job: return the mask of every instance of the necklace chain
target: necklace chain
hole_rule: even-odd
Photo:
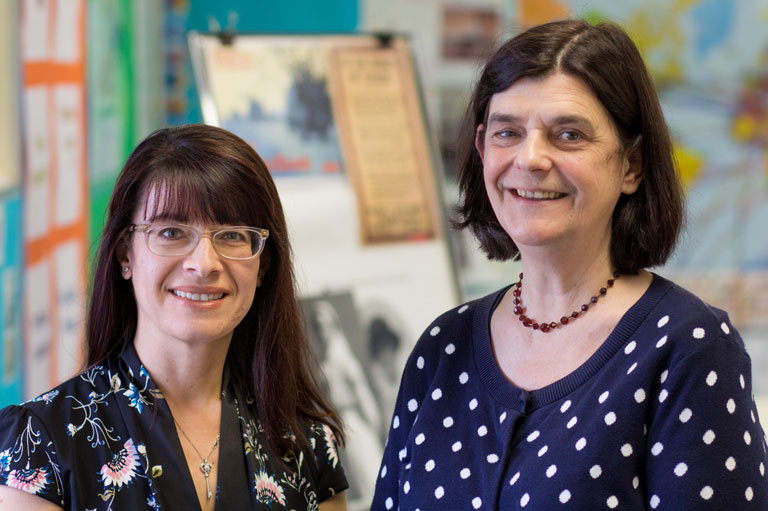
[[[206,483],[207,497],[209,499],[213,496],[209,486],[209,477],[214,465],[207,460],[213,453],[219,444],[220,434],[217,434],[215,441],[210,451],[207,456],[203,457],[200,452],[192,442],[179,423],[174,417],[173,419],[179,430],[200,458],[202,462],[200,468],[204,475]]]
[[[618,271],[613,271],[613,278],[607,280],[605,287],[600,288],[598,294],[592,296],[588,302],[581,305],[580,309],[573,312],[568,316],[561,317],[559,322],[539,323],[525,314],[526,310],[522,303],[521,293],[523,273],[520,273],[518,282],[514,285],[513,294],[514,298],[513,300],[514,306],[513,311],[521,322],[523,326],[546,333],[556,328],[567,325],[588,311],[589,307],[597,303],[598,299],[606,295],[608,289],[612,288],[615,281],[620,275]]]

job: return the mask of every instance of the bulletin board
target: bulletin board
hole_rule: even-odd
[[[21,402],[23,398],[22,382],[21,293],[22,244],[21,229],[21,171],[19,87],[18,81],[10,77],[18,77],[20,64],[18,56],[18,8],[14,2],[0,2],[0,76],[4,77],[0,82],[0,130],[0,407]]]
[[[22,167],[23,181],[23,222],[24,262],[23,317],[25,397],[33,397],[77,373],[83,361],[86,257],[86,213],[87,195],[85,129],[85,0],[52,0],[45,2],[26,0],[21,2],[21,38],[22,72],[21,101],[24,114],[22,136],[25,156]]]
[[[340,353],[360,366],[347,393],[330,381],[331,396],[346,423],[351,424],[349,445],[370,445],[364,450],[348,449],[346,464],[350,469],[349,509],[368,509],[379,465],[374,437],[382,450],[392,414],[391,395],[396,392],[400,373],[417,337],[437,315],[458,304],[459,294],[446,235],[439,169],[425,119],[420,89],[407,39],[395,36],[349,35],[279,35],[239,34],[235,37],[192,33],[189,42],[205,122],[235,132],[252,145],[272,171],[286,214],[301,296],[318,317],[308,328],[313,337],[324,340],[324,353]],[[329,367],[333,361],[319,354],[322,364]],[[367,370],[378,363],[379,371]]]

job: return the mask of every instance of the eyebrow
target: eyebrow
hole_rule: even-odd
[[[578,115],[562,115],[554,118],[551,124],[555,125],[572,124],[592,128],[592,123],[585,117]],[[488,125],[495,123],[517,123],[521,122],[521,118],[512,114],[500,113],[494,113],[489,116]]]
[[[178,215],[164,212],[161,212],[145,220],[149,223],[152,223],[158,221],[168,222],[185,223],[189,219],[182,218]]]

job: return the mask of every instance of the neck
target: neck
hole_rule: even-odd
[[[137,335],[134,342],[137,354],[153,380],[170,404],[181,404],[193,408],[203,408],[220,400],[224,366],[229,342],[197,343],[189,343],[176,340],[148,340]]]
[[[611,278],[614,270],[607,250],[601,251],[584,247],[584,251],[553,254],[549,249],[536,247],[521,250],[522,270],[525,276],[522,296],[528,315],[545,319],[556,316],[555,321],[565,314],[569,314],[604,287],[607,279]]]

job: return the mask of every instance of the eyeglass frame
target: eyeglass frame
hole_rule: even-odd
[[[178,223],[170,223],[166,224],[133,224],[129,226],[127,230],[132,233],[138,232],[149,234],[151,227],[180,227],[189,229],[197,234],[197,241],[187,253],[171,255],[165,254],[158,254],[150,248],[149,241],[149,236],[145,237],[147,248],[151,253],[160,257],[179,257],[191,254],[197,247],[203,237],[209,237],[213,248],[217,255],[226,259],[240,261],[245,261],[253,259],[259,256],[263,251],[269,236],[269,230],[262,228],[247,226],[231,226],[218,229],[201,231],[194,227],[186,224]],[[237,229],[245,229],[257,233],[262,239],[261,245],[258,251],[254,254],[246,258],[241,258],[229,256],[221,253],[214,242],[214,237],[220,232]]]

